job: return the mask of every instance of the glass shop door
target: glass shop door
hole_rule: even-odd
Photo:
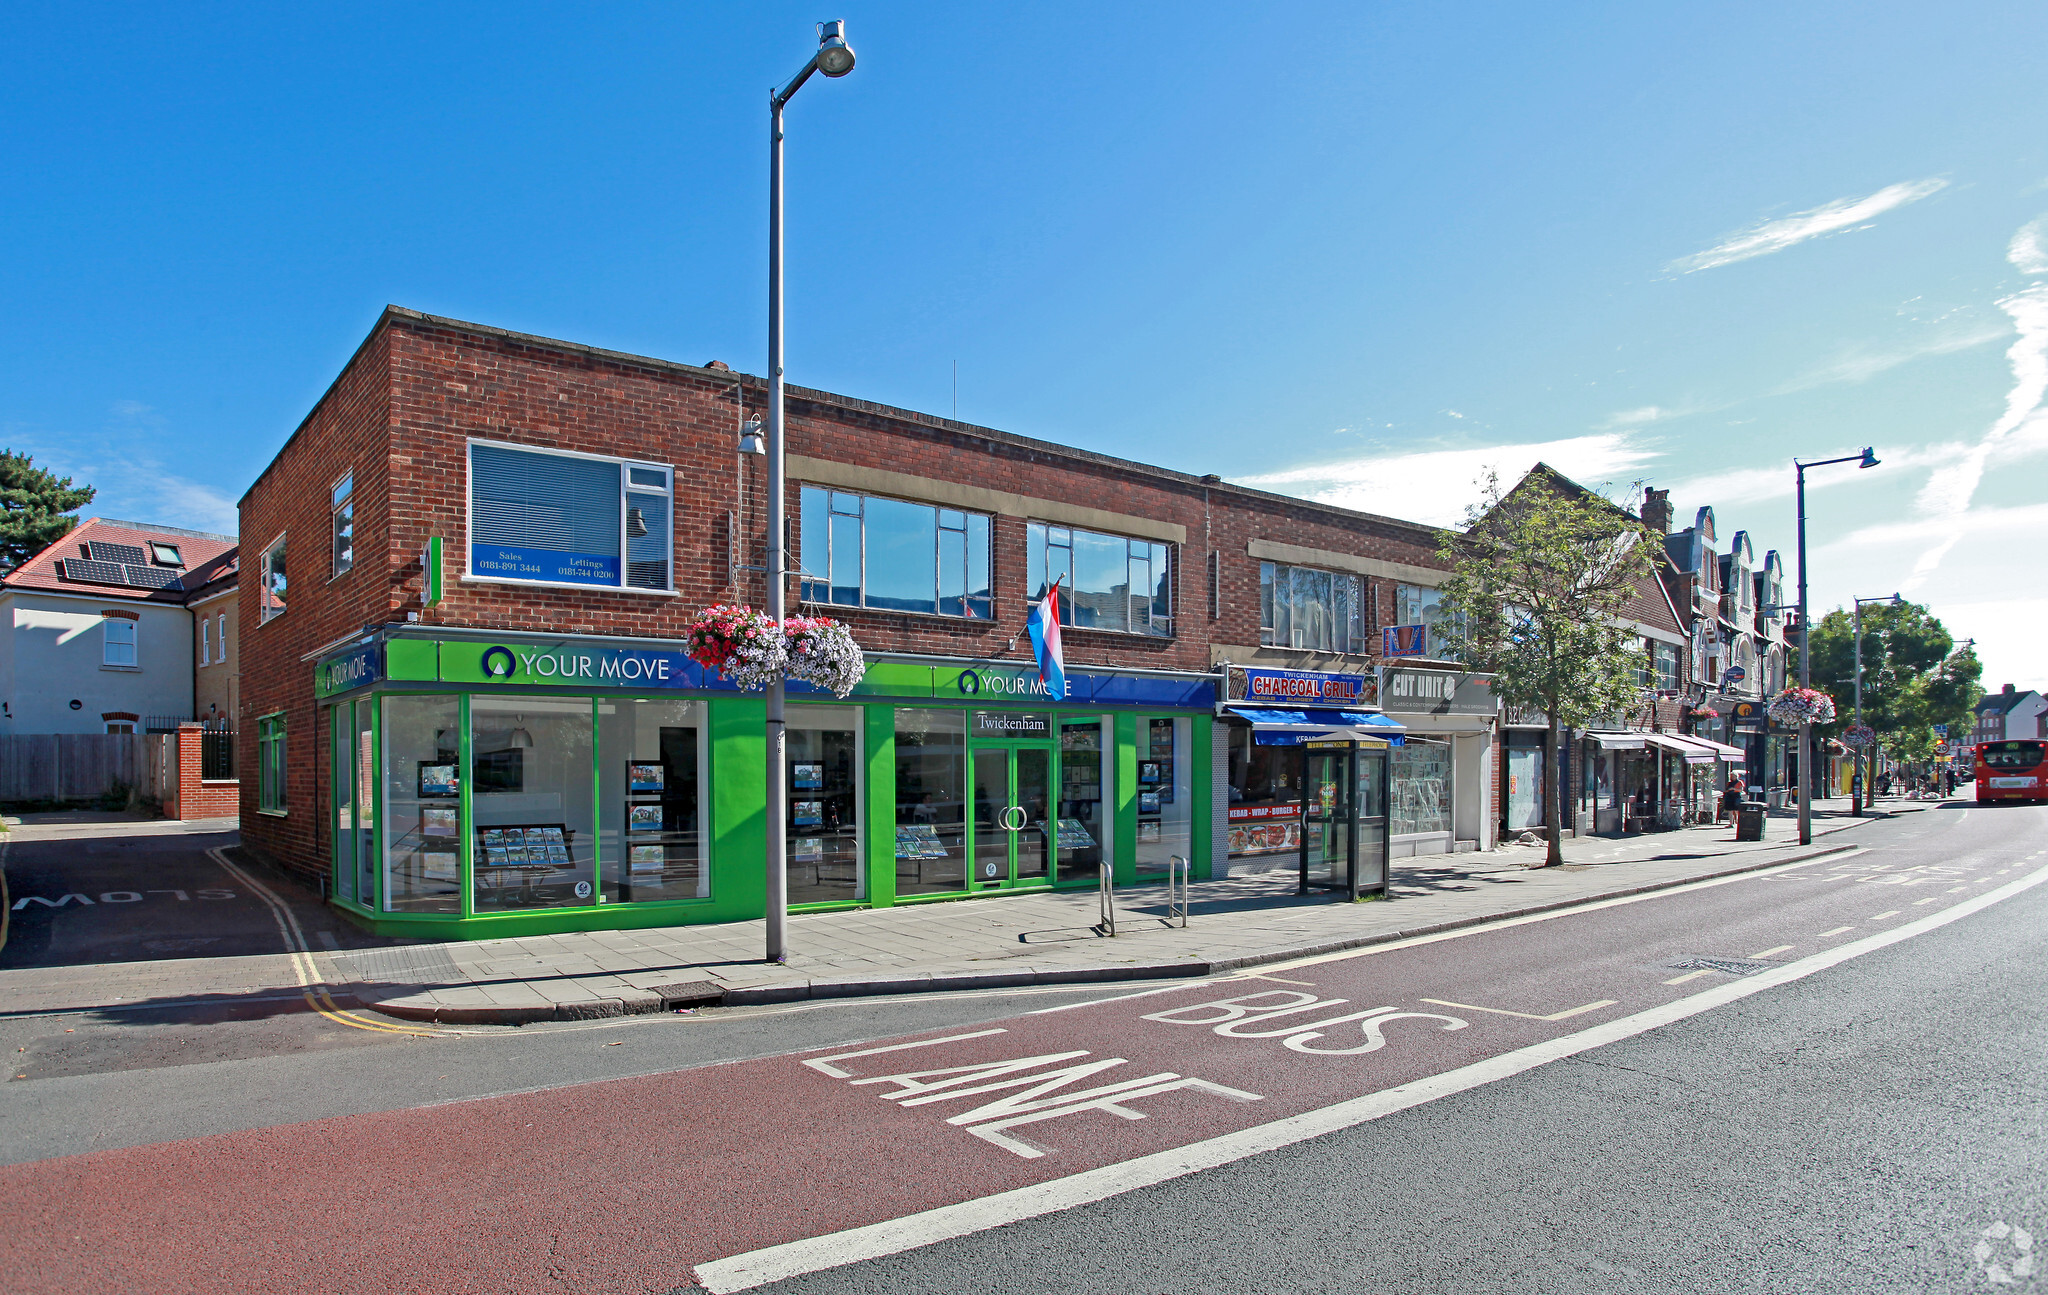
[[[970,750],[972,795],[970,808],[971,876],[975,889],[1046,883],[1051,880],[1051,795],[1054,768],[1052,747],[1048,745],[980,746]]]

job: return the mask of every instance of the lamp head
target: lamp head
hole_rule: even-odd
[[[851,71],[855,64],[855,54],[844,38],[844,20],[833,20],[820,24],[820,44],[816,59],[818,70],[828,77],[841,77]]]
[[[1867,447],[1863,450],[1861,459],[1858,464],[1859,469],[1867,469],[1877,466],[1881,461],[1874,455],[1874,447]]]
[[[758,414],[749,418],[743,426],[739,440],[738,451],[743,454],[766,454],[762,430],[762,420]]]

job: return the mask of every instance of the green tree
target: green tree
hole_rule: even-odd
[[[0,449],[0,572],[14,569],[61,538],[79,523],[75,511],[92,500],[97,492],[90,486],[73,487],[70,477],[60,478],[46,470],[35,468],[31,457]]]
[[[1862,621],[1863,716],[1885,750],[1906,760],[1923,761],[1932,756],[1936,725],[1947,725],[1951,739],[1963,739],[1974,726],[1974,706],[1981,696],[1981,667],[1970,645],[1958,647],[1953,637],[1924,604],[1879,604],[1864,607]],[[1814,623],[1811,642],[1813,679],[1837,700],[1837,719],[1824,730],[1832,736],[1854,721],[1856,648],[1854,618],[1849,610],[1835,609]]]
[[[1473,669],[1493,673],[1495,695],[1507,706],[1546,715],[1553,763],[1563,727],[1581,728],[1597,717],[1633,708],[1642,698],[1640,637],[1624,623],[1624,610],[1642,581],[1655,579],[1654,539],[1640,521],[1624,509],[1540,463],[1504,496],[1494,473],[1482,478],[1482,500],[1467,512],[1465,531],[1444,537],[1440,554],[1451,572],[1441,587],[1442,602],[1453,623],[1452,652]],[[1549,835],[1546,866],[1561,864],[1561,789],[1553,767],[1542,778]]]

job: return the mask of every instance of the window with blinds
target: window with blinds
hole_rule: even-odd
[[[673,589],[672,469],[668,466],[482,442],[470,442],[469,574],[480,579],[666,591]]]

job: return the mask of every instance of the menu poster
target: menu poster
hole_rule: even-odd
[[[629,848],[630,870],[634,873],[662,873],[666,863],[664,846],[659,845],[634,845]]]
[[[824,785],[824,764],[814,762],[799,762],[791,764],[791,788],[797,790],[821,790]]]
[[[459,834],[458,811],[452,807],[426,807],[422,809],[421,835],[431,837],[453,837]]]
[[[629,790],[634,793],[659,793],[665,790],[665,766],[660,763],[629,762],[627,766]]]
[[[457,766],[452,764],[421,764],[418,769],[420,798],[456,798],[459,794],[457,779]]]
[[[662,807],[656,803],[648,805],[632,805],[628,807],[629,830],[633,832],[658,832],[662,830]]]
[[[823,826],[824,805],[823,801],[794,801],[792,805],[792,813],[793,825],[797,827],[806,827]]]
[[[423,875],[426,880],[453,882],[459,880],[459,855],[452,851],[425,851],[420,854]]]

